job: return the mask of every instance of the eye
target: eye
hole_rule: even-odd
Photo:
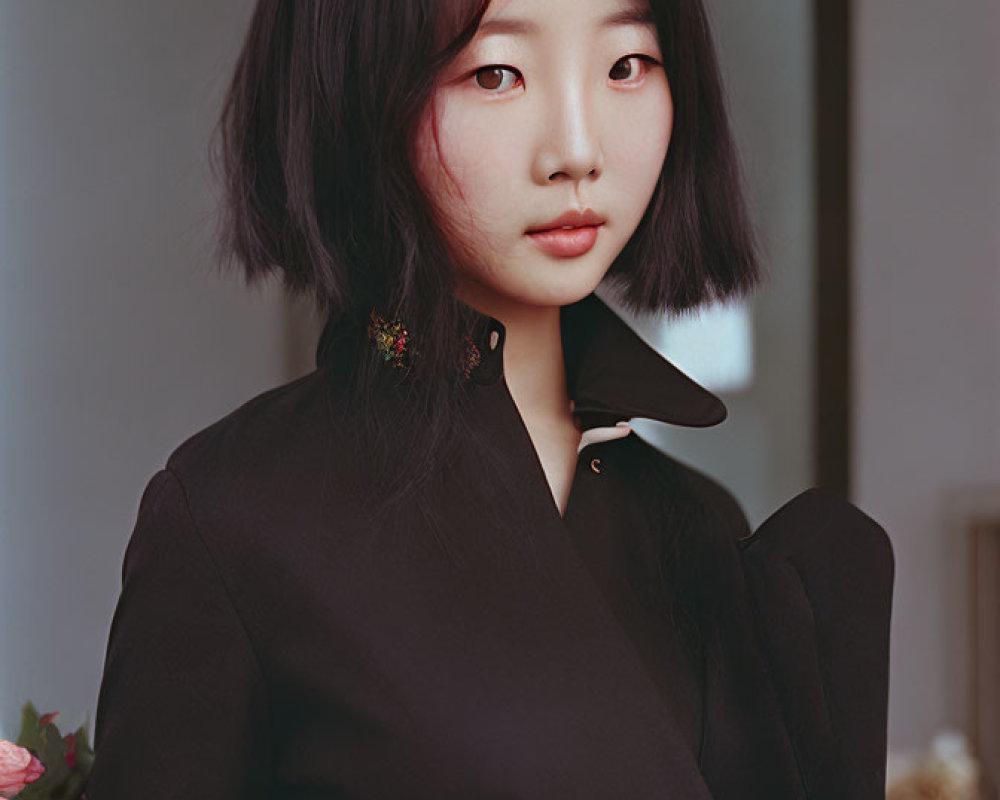
[[[486,65],[476,70],[472,75],[476,80],[477,85],[491,94],[500,94],[520,84],[524,80],[519,71],[509,65]],[[619,59],[612,68],[612,76],[616,82],[633,83],[639,80],[628,81],[629,77],[635,74],[640,74],[640,79],[650,67],[659,65],[659,61],[650,56],[643,54],[632,54]],[[637,61],[646,66],[646,70],[641,70],[637,67],[619,67],[633,61]]]
[[[504,79],[503,74],[506,73],[520,76],[520,73],[515,69],[511,67],[503,65],[489,65],[476,70],[474,74],[478,85],[490,93],[498,94],[512,87],[511,81]]]
[[[632,54],[621,59],[613,66],[611,73],[612,78],[617,82],[625,82],[630,83],[638,81],[633,81],[621,80],[638,73],[641,77],[649,69],[653,66],[660,65],[657,60],[647,55],[641,54]],[[629,68],[620,66],[625,65],[634,60],[644,65],[646,69],[640,72],[638,67]]]

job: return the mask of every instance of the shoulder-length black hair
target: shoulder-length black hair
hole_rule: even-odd
[[[381,504],[385,509],[408,495],[433,468],[450,435],[475,436],[475,426],[462,418],[456,366],[466,352],[463,337],[475,319],[454,296],[454,257],[446,242],[447,226],[420,185],[413,170],[415,131],[432,96],[438,75],[474,36],[490,0],[258,0],[215,131],[211,162],[223,186],[216,254],[225,265],[238,267],[250,284],[277,273],[290,293],[311,295],[320,314],[348,330],[365,331],[371,310],[403,319],[420,344],[420,357],[411,364],[407,389],[413,397],[395,411],[413,418],[392,428],[409,432],[406,443],[393,438],[381,456]],[[709,24],[701,0],[651,0],[672,96],[674,117],[670,146],[651,200],[636,231],[609,269],[608,280],[624,305],[634,311],[682,312],[701,304],[748,294],[761,278],[756,239],[745,205],[742,181]],[[361,360],[351,392],[367,424],[358,432],[368,444],[385,441],[377,403],[366,403],[382,365],[371,355]]]
[[[455,339],[453,324],[460,310],[452,297],[453,265],[442,236],[443,225],[415,177],[411,159],[415,128],[432,94],[438,73],[473,38],[490,0],[258,0],[216,130],[213,165],[220,168],[224,191],[217,255],[242,270],[250,283],[277,272],[291,292],[311,294],[321,315],[365,320],[373,305],[405,317],[436,356],[442,339]],[[761,279],[755,237],[745,206],[739,162],[731,131],[709,23],[701,0],[649,0],[657,25],[674,107],[673,133],[660,177],[644,218],[608,272],[624,303],[634,311],[680,312],[703,303],[747,294]],[[432,358],[423,360],[432,369],[442,366]]]

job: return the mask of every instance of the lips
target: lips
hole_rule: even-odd
[[[574,258],[584,255],[592,249],[596,242],[602,225],[590,225],[567,229],[558,228],[534,232],[527,235],[529,239],[543,251],[552,256],[560,258]]]
[[[566,212],[553,220],[533,226],[527,230],[528,234],[567,228],[595,227],[604,223],[605,219],[588,207],[583,210],[574,209]]]

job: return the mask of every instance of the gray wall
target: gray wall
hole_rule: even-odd
[[[897,564],[890,681],[890,744],[899,750],[923,745],[939,725],[967,726],[966,548],[963,535],[948,520],[952,494],[972,485],[1000,487],[1000,49],[1000,4],[995,0],[861,0],[855,3],[855,153],[852,178],[855,188],[854,360],[855,364],[853,454],[854,500],[891,531]]]
[[[137,0],[0,0],[0,697],[0,738],[15,737],[22,704],[30,698],[42,711],[59,710],[61,731],[74,730],[90,713],[91,732],[109,622],[119,592],[121,560],[144,485],[180,440],[262,389],[285,379],[284,308],[273,288],[256,294],[218,275],[208,255],[212,202],[207,180],[205,148],[225,78],[239,44],[251,4],[247,1]]]

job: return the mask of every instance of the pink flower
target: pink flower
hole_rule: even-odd
[[[45,767],[31,751],[6,740],[0,740],[0,797],[13,798],[23,790],[28,784],[37,780],[45,773]]]

